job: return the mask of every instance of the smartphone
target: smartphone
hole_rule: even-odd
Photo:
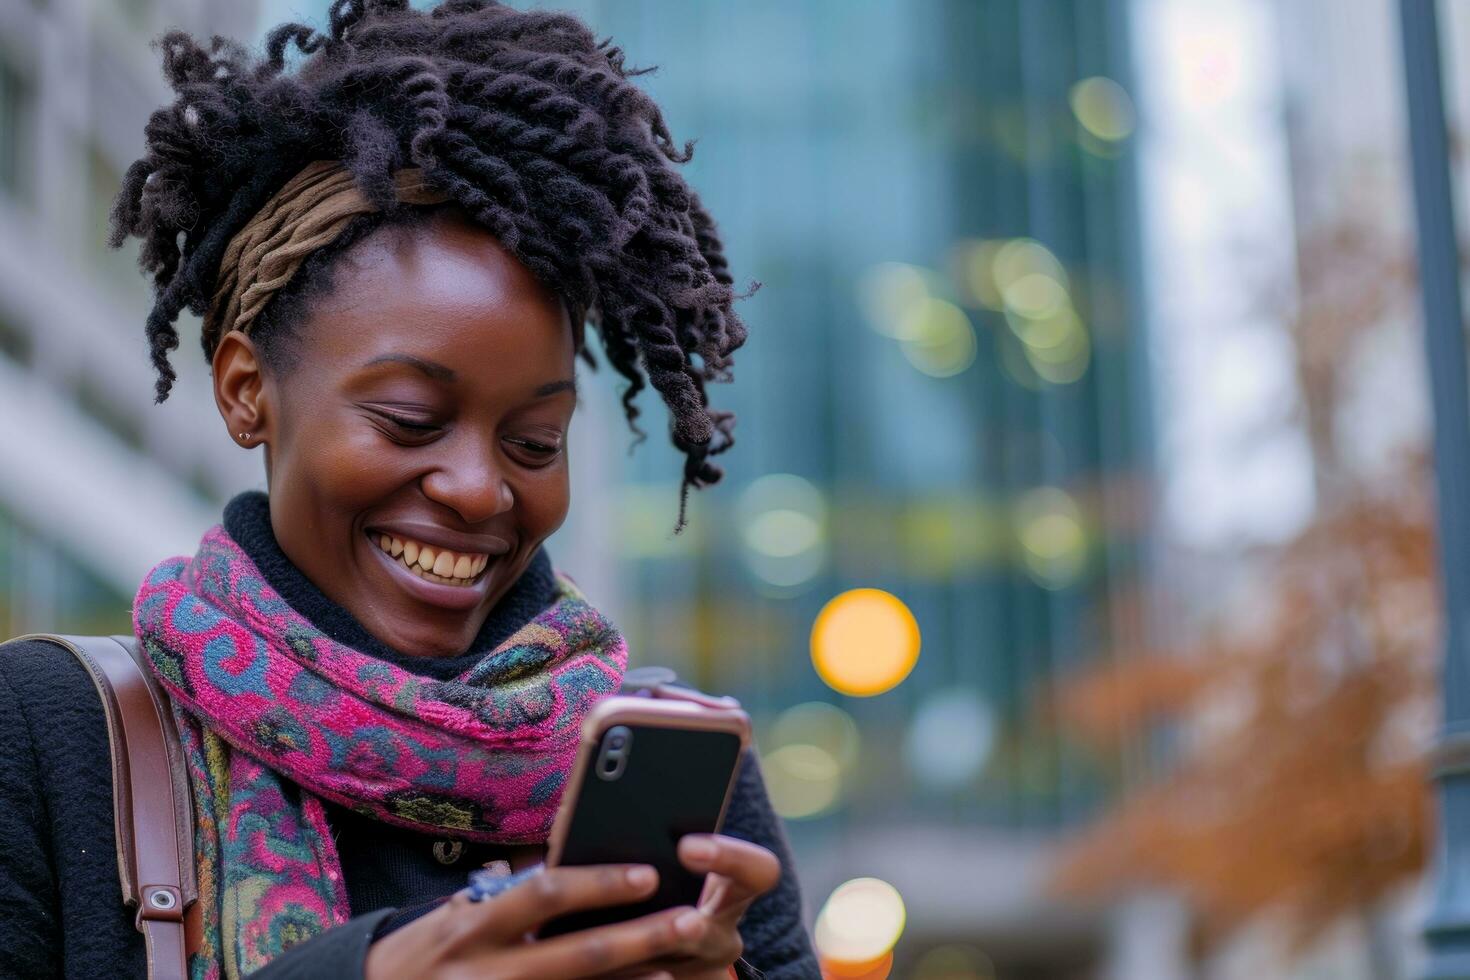
[[[652,865],[659,874],[659,886],[653,897],[636,904],[575,912],[544,924],[538,934],[545,937],[630,919],[675,906],[697,904],[705,876],[687,871],[677,858],[676,844],[685,834],[718,832],[750,733],[750,719],[736,706],[715,707],[683,700],[615,695],[597,704],[584,720],[580,748],[548,842],[547,866],[635,863]]]

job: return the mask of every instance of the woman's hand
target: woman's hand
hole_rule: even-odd
[[[675,921],[689,934],[691,950],[681,955],[659,957],[626,969],[610,971],[608,977],[640,977],[666,975],[684,980],[729,980],[729,968],[743,953],[743,943],[738,930],[739,922],[754,900],[777,885],[782,871],[778,859],[770,850],[752,843],[722,835],[686,835],[678,844],[679,860],[691,871],[709,874],[697,910],[684,912],[684,918]]]
[[[644,865],[548,868],[494,898],[474,903],[461,891],[442,906],[371,944],[365,967],[365,980],[393,980],[408,976],[431,978],[491,977],[518,980],[568,980],[614,974],[633,965],[662,960],[685,960],[698,955],[706,932],[701,913],[683,906],[628,921],[531,942],[527,936],[548,920],[573,911],[626,904],[646,898],[656,889],[657,872]]]

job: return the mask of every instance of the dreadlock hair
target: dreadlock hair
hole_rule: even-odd
[[[306,310],[308,297],[327,288],[332,260],[379,226],[418,221],[424,209],[398,205],[391,174],[413,165],[473,221],[483,226],[569,306],[575,328],[585,319],[598,331],[609,363],[626,379],[622,405],[637,442],[643,439],[634,398],[650,383],[671,411],[671,442],[685,455],[676,532],[684,527],[688,490],[714,484],[723,473],[711,459],[733,445],[734,413],[710,408],[705,383],[729,380],[733,354],[748,334],[732,305],[736,296],[715,222],[673,166],[690,160],[693,143],[676,146],[657,105],[629,79],[646,71],[625,67],[623,52],[571,15],[512,9],[495,0],[448,0],[429,12],[411,9],[406,0],[336,0],[325,34],[293,22],[269,32],[263,59],[221,36],[204,45],[183,32],[168,32],[158,42],[175,101],[152,114],[146,128],[146,153],[127,170],[112,212],[111,246],[141,238],[140,265],[153,279],[155,302],[145,325],[160,403],[176,378],[168,356],[179,344],[176,319],[184,309],[206,314],[227,243],[286,181],[314,159],[340,159],[379,212],[356,218],[336,241],[315,253],[265,308],[252,332],[272,360]],[[205,332],[202,347],[210,359],[220,338]],[[305,57],[294,71],[286,63],[292,45]]]

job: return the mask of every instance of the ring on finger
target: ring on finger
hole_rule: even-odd
[[[478,869],[470,873],[467,891],[469,900],[473,902],[478,902],[493,898],[516,886],[540,870],[540,866],[529,868],[508,875],[496,873],[486,868]]]

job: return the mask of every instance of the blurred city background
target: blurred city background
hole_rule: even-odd
[[[693,498],[689,529],[674,537],[679,461],[656,436],[631,453],[613,377],[591,374],[573,432],[574,506],[550,552],[627,631],[636,662],[669,664],[696,685],[739,696],[755,718],[767,779],[798,853],[809,916],[831,977],[948,979],[1407,978],[1420,968],[1432,823],[1426,758],[1438,715],[1439,623],[1424,374],[1398,20],[1393,0],[566,0],[640,65],[677,138],[699,141],[688,175],[722,225],[736,275],[764,285],[742,308],[752,336],[714,400],[741,419],[725,482]],[[264,485],[260,459],[230,442],[213,408],[206,368],[186,336],[175,396],[156,407],[141,332],[148,294],[131,252],[104,248],[106,212],[150,111],[168,98],[149,40],[170,26],[253,39],[284,18],[323,23],[326,0],[3,0],[0,24],[0,633],[122,630],[141,573],[164,555],[189,552],[232,492]],[[1469,121],[1470,4],[1442,5],[1452,131]]]

